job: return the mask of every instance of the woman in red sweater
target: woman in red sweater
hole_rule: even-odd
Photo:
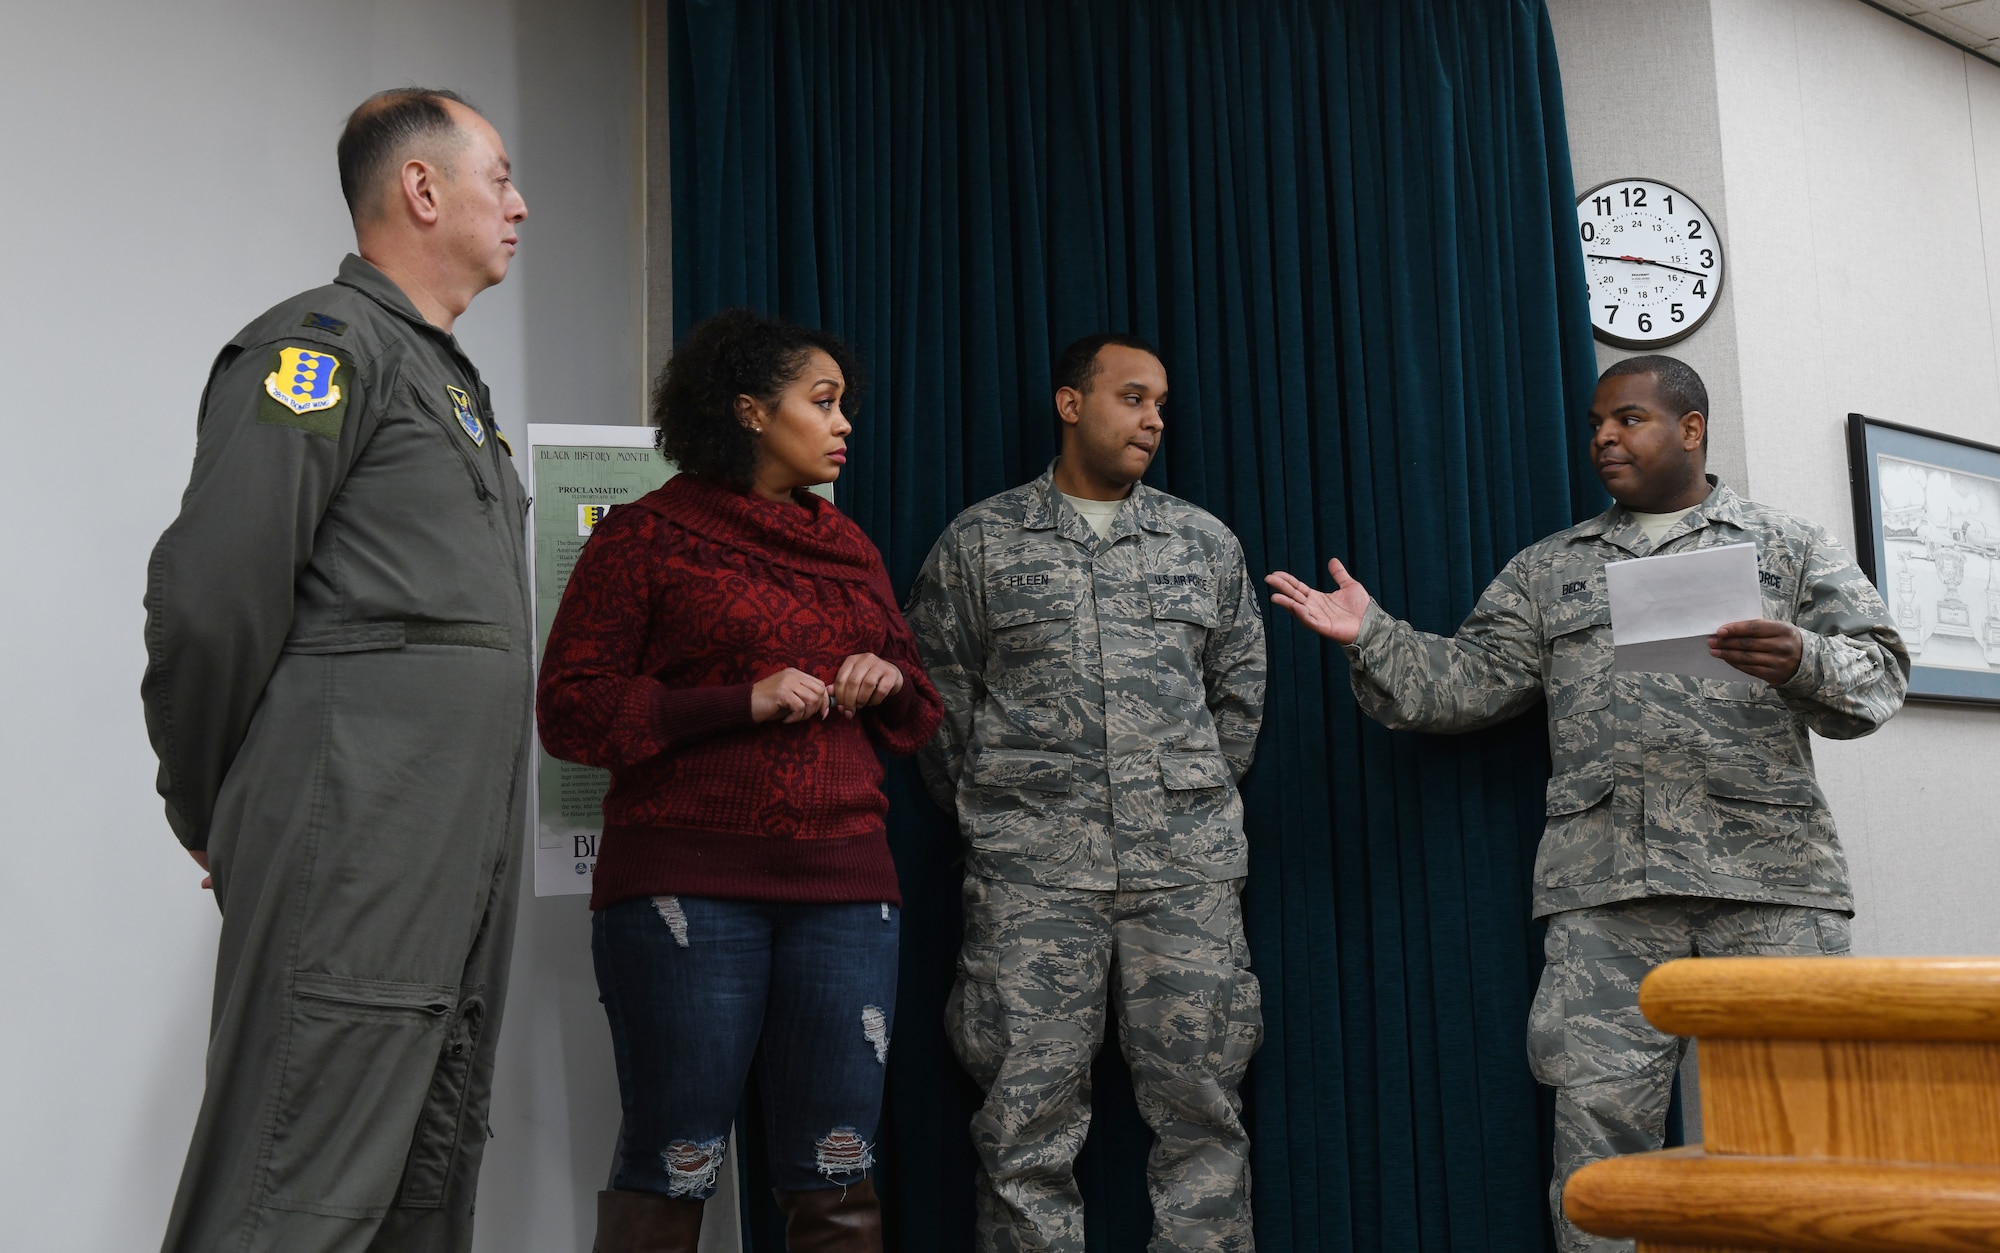
[[[869,1175],[894,1012],[900,896],[885,833],[879,749],[908,754],[928,739],[942,716],[874,546],[848,518],[807,488],[839,477],[851,427],[841,403],[857,366],[836,338],[737,310],[699,324],[669,361],[655,400],[658,447],[683,471],[655,493],[611,511],[582,551],[549,635],[536,702],[542,741],[551,754],[611,771],[592,899],[594,967],[611,1028],[625,1121],[613,1189],[600,1194],[596,1253],[692,1253],[754,1060],[771,1167],[791,1249],[880,1250],[880,1211]]]

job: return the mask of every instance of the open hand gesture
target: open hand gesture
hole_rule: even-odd
[[[1290,611],[1302,624],[1319,634],[1340,644],[1350,644],[1357,638],[1363,618],[1371,601],[1370,595],[1358,581],[1353,580],[1339,560],[1329,560],[1328,569],[1337,587],[1332,593],[1318,591],[1286,572],[1274,572],[1266,576],[1266,583],[1274,588],[1273,603]]]

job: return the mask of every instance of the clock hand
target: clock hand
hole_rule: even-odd
[[[1697,277],[1708,277],[1706,272],[1687,269],[1636,256],[1587,253],[1586,258],[1593,259],[1616,260],[1679,272]]]

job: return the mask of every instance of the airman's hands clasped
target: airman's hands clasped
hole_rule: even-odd
[[[871,653],[848,656],[831,685],[797,668],[786,668],[754,684],[751,695],[752,717],[758,723],[777,721],[793,724],[814,717],[825,719],[837,709],[844,717],[853,718],[860,710],[880,704],[901,690],[904,680],[901,669]]]
[[[1274,589],[1273,603],[1288,610],[1306,627],[1339,644],[1351,644],[1356,639],[1371,599],[1365,587],[1351,577],[1337,558],[1328,562],[1328,569],[1336,585],[1332,593],[1318,591],[1287,572],[1274,572],[1266,576],[1266,583]]]

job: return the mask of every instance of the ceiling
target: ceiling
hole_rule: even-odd
[[[2000,0],[1863,0],[1872,6],[1900,17],[1988,60],[2000,60]]]

